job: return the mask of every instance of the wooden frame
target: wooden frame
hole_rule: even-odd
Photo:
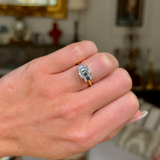
[[[44,16],[54,18],[62,19],[66,17],[67,13],[67,0],[57,0],[57,4],[54,6],[26,6],[10,5],[0,5],[0,15],[10,15],[19,17],[30,16]]]
[[[142,11],[144,3],[144,0],[117,0],[118,2],[117,9],[116,24],[119,26],[129,26],[127,25],[141,26],[142,24]],[[129,7],[129,3],[130,3],[130,7],[133,7],[131,12],[129,12],[127,7]]]

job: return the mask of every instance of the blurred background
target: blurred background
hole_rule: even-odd
[[[83,40],[89,40],[94,41],[100,52],[107,52],[112,54],[119,60],[120,66],[126,69],[132,77],[133,83],[132,91],[136,94],[139,99],[140,105],[140,109],[149,111],[148,116],[136,123],[125,127],[115,138],[106,142],[102,143],[85,153],[69,158],[71,160],[142,160],[146,159],[153,160],[160,160],[160,72],[160,17],[160,0],[0,0],[0,77],[1,77],[18,67],[38,57],[46,55],[55,51],[69,44]],[[40,159],[29,157],[6,157],[2,159],[17,159],[32,160],[30,159],[40,160]]]

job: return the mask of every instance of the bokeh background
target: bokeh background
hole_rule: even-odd
[[[71,43],[83,40],[89,40],[94,41],[100,52],[107,52],[112,54],[119,60],[120,66],[128,71],[133,80],[133,86],[132,90],[138,96],[140,103],[140,109],[149,111],[148,116],[142,120],[132,125],[127,126],[113,139],[98,145],[86,153],[71,158],[69,159],[82,160],[86,159],[89,160],[139,160],[147,159],[154,160],[160,160],[160,103],[159,99],[160,95],[160,20],[160,0],[67,0],[0,0],[0,77],[1,77],[18,67],[28,62],[33,59],[53,52]],[[8,159],[23,159],[25,160],[36,159],[31,157],[8,157]]]

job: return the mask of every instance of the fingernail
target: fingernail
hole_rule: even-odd
[[[141,116],[138,117],[134,119],[132,119],[125,124],[128,125],[133,123],[139,120],[140,120],[145,117],[148,113],[147,111],[141,111]]]

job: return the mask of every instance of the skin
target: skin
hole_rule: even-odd
[[[49,159],[62,159],[87,150],[102,142],[112,138],[123,128],[127,121],[140,115],[139,106],[137,98],[130,90],[132,86],[132,82],[128,73],[123,69],[118,68],[118,62],[111,54],[105,53],[99,53],[95,44],[89,41],[83,41],[81,42],[72,44],[47,56],[41,57],[32,61],[17,69],[0,79],[0,123],[1,127],[0,134],[0,157],[9,156],[19,156],[21,155],[37,157]],[[92,78],[93,86],[89,87],[79,76],[75,64],[83,61],[85,65],[87,65],[92,73],[93,79]]]

